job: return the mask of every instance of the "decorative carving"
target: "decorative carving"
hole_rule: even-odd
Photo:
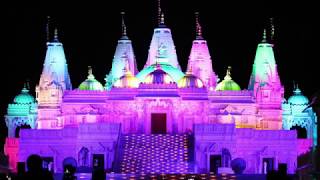
[[[88,148],[84,147],[82,147],[78,154],[78,164],[81,166],[88,167],[89,165],[89,156],[88,158],[89,153],[88,155],[89,151]]]

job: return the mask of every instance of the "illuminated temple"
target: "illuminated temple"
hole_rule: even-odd
[[[72,87],[62,42],[59,41],[57,29],[55,29],[54,37],[47,42],[47,50],[39,82],[35,89],[36,99],[29,92],[30,88],[26,85],[9,106],[5,118],[8,131],[5,147],[5,152],[9,159],[10,168],[14,170],[32,154],[39,154],[44,159],[44,167],[56,173],[63,172],[63,166],[69,163],[76,166],[78,172],[89,172],[96,168],[104,169],[117,173],[135,174],[148,173],[235,173],[238,168],[246,174],[264,174],[268,171],[283,166],[287,167],[288,173],[294,173],[298,166],[297,157],[311,150],[316,143],[316,115],[308,105],[308,98],[304,96],[299,88],[295,87],[292,95],[287,101],[284,97],[284,88],[280,80],[273,51],[273,44],[268,42],[266,30],[261,34],[262,40],[257,46],[252,72],[247,88],[242,88],[235,82],[236,78],[232,77],[231,67],[226,68],[226,75],[219,79],[214,70],[214,62],[210,54],[207,42],[203,36],[199,19],[196,17],[196,36],[192,44],[186,70],[181,70],[170,28],[166,26],[163,13],[159,17],[158,25],[154,30],[144,69],[138,70],[133,47],[122,17],[122,34],[116,47],[111,70],[105,75],[105,85],[95,79],[93,68],[89,67],[87,79],[76,87]],[[305,138],[300,138],[297,130],[289,130],[297,127],[305,130]]]

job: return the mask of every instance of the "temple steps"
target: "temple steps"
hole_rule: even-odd
[[[139,135],[135,134],[131,134],[129,135],[122,135],[120,138],[120,144],[118,162],[118,166],[116,172],[120,173],[129,174],[138,174],[145,173],[158,174],[165,173],[169,174],[182,173],[188,173],[193,172],[193,148],[190,140],[191,136],[184,134],[177,134],[173,135],[167,134],[155,134],[147,135],[143,134]]]

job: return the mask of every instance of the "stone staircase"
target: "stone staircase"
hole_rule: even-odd
[[[193,141],[192,136],[185,134],[176,134],[172,135],[168,134],[153,134],[149,135],[141,134],[131,134],[129,135],[122,135],[120,138],[120,146],[117,153],[118,153],[117,164],[115,167],[115,172],[125,174],[160,174],[164,173],[169,174],[185,173],[189,173],[193,172]]]

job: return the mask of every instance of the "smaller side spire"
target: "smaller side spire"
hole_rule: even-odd
[[[202,34],[202,28],[199,22],[199,12],[195,12],[196,26],[196,38],[197,40],[202,39],[203,39]]]
[[[121,12],[122,24],[122,38],[126,38],[127,40],[127,30],[124,19],[125,13],[126,12]]]
[[[266,29],[264,29],[263,34],[262,41],[260,42],[264,43],[267,43],[267,34]]]
[[[58,31],[57,26],[54,31],[54,37],[53,42],[59,42],[58,33]]]

